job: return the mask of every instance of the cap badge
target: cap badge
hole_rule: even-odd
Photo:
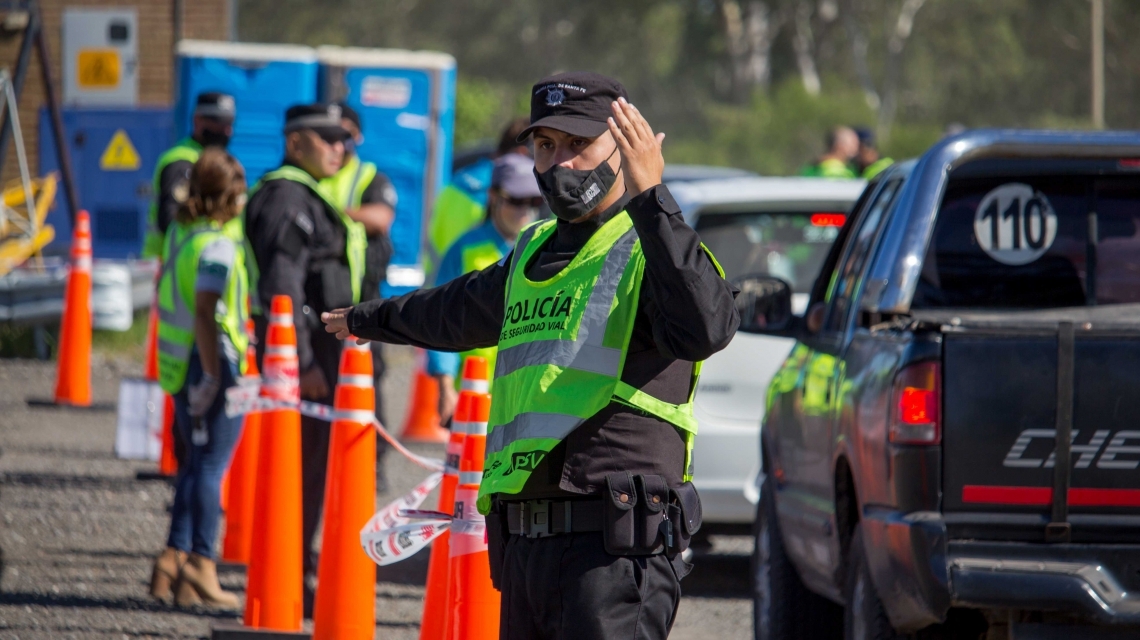
[[[328,118],[339,121],[342,117],[342,111],[340,106],[333,104],[335,105],[329,105],[327,111]]]
[[[555,87],[548,90],[546,98],[546,105],[552,107],[557,106],[563,103],[566,97],[564,91],[560,88]]]
[[[235,110],[235,105],[234,98],[228,95],[218,96],[217,103],[218,108],[223,111],[230,112]]]

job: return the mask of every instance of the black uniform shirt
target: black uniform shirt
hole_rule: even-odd
[[[722,279],[701,247],[698,235],[683,221],[679,209],[665,186],[658,186],[608,210],[596,219],[573,225],[559,220],[554,236],[525,268],[529,279],[544,280],[563,269],[600,226],[625,207],[632,219],[647,263],[622,380],[674,405],[688,401],[693,362],[705,359],[728,344],[740,322],[732,300],[737,290]],[[622,404],[613,402],[580,425],[539,464],[516,500],[600,493],[606,474],[616,471],[664,475],[672,485],[682,482],[685,440],[674,426]],[[509,256],[503,263],[464,275],[440,287],[416,291],[394,299],[358,304],[348,320],[353,335],[438,350],[458,350],[496,345],[503,322]]]
[[[164,235],[175,217],[180,207],[186,202],[189,192],[189,183],[194,163],[184,160],[177,160],[165,166],[159,176],[159,192],[157,196],[157,224],[159,232]]]
[[[321,312],[352,305],[352,293],[345,249],[345,229],[337,214],[317,195],[305,185],[289,179],[279,179],[264,183],[248,202],[245,214],[245,233],[253,252],[259,272],[257,293],[263,312],[267,313],[274,295],[289,295],[293,300],[300,371],[305,371],[313,362],[312,332],[321,330],[319,318]]]

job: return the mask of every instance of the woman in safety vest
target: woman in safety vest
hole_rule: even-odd
[[[177,428],[191,448],[178,477],[167,547],[154,563],[150,594],[163,601],[172,598],[180,606],[202,603],[216,607],[237,609],[238,597],[220,589],[213,552],[220,516],[220,485],[241,433],[242,416],[227,417],[224,410],[225,390],[234,385],[244,369],[248,338],[245,330],[247,315],[246,289],[247,280],[238,215],[244,205],[246,189],[245,172],[238,161],[221,149],[207,148],[192,168],[188,197],[165,236],[165,261],[158,289],[159,323],[159,376],[162,389],[174,396]]]

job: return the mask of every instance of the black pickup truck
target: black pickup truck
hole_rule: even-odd
[[[769,387],[761,441],[763,466],[754,555],[756,637],[778,639],[997,638],[1140,638],[1140,133],[1084,133],[984,130],[945,139],[917,160],[897,164],[868,186],[829,253],[804,316],[792,316],[788,284],[763,274],[739,279],[742,331],[796,337],[797,344]]]

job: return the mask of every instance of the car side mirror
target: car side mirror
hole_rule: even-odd
[[[791,286],[784,280],[769,275],[748,275],[736,279],[733,284],[740,290],[735,302],[740,318],[739,330],[748,333],[788,336],[792,335],[795,328],[795,317],[792,311],[792,297]]]

